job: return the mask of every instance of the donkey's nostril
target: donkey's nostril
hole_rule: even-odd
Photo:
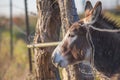
[[[61,67],[63,67],[61,65],[63,61],[64,60],[59,60],[61,61],[57,64]]]

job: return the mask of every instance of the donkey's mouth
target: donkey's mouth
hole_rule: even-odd
[[[56,66],[54,67],[59,67],[66,68],[67,66],[67,64],[63,61],[62,60],[57,63],[52,63]]]
[[[55,67],[59,67],[60,63],[53,63]]]

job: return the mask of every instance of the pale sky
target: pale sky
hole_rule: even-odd
[[[24,11],[24,0],[13,0],[13,14],[15,15],[22,14],[26,13]],[[0,0],[0,15],[4,15],[2,14],[7,15],[9,16],[9,1],[11,0]],[[98,1],[102,1],[103,7],[103,8],[107,9],[110,8],[114,8],[116,5],[116,0],[100,0]],[[36,0],[29,0],[27,1],[28,3],[28,11],[32,12],[37,13],[36,6]],[[83,7],[82,1],[84,0],[75,0],[75,2],[77,10],[78,13],[83,12],[84,8]],[[93,4],[93,5],[99,0],[90,0]],[[120,0],[119,0],[119,4],[120,4]]]

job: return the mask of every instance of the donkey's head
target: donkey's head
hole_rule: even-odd
[[[101,2],[97,2],[94,8],[92,8],[92,6],[90,2],[88,1],[86,2],[85,13],[85,18],[84,18],[77,22],[73,23],[73,24],[68,30],[64,38],[61,43],[57,46],[52,55],[52,60],[53,62],[56,66],[65,67],[71,64],[73,64],[78,61],[89,60],[90,60],[91,50],[91,46],[87,37],[87,30],[86,28],[90,25],[96,22],[97,19],[101,12]]]

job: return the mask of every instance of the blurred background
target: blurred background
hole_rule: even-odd
[[[26,32],[28,28],[25,26],[29,26],[29,35],[33,35],[28,37],[31,43],[34,35],[37,18],[36,0],[1,0],[0,3],[0,80],[25,80],[29,73],[29,58],[27,49],[26,45],[28,42],[27,40],[26,42],[27,33],[28,32]],[[99,0],[102,1],[103,9],[105,16],[110,17],[110,19],[115,20],[116,24],[118,24],[120,27],[120,0]],[[78,14],[81,16],[79,17],[83,17],[83,16],[85,1],[87,0],[75,0],[75,2]],[[90,0],[93,4],[94,5],[97,1],[98,0]],[[27,16],[25,10],[26,10],[25,5],[26,5],[27,9],[28,14],[28,18],[25,16]],[[11,46],[11,36],[13,42],[12,49]],[[25,1],[27,1],[27,5],[25,3]],[[11,53],[11,49],[13,50]],[[13,35],[9,34],[12,33]],[[9,4],[13,3],[12,4],[12,5]],[[28,19],[28,21],[25,20]],[[28,24],[25,23],[28,22]]]

